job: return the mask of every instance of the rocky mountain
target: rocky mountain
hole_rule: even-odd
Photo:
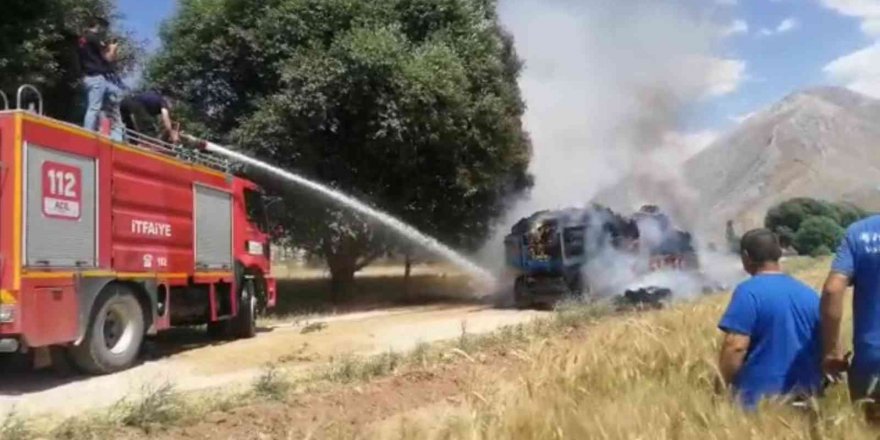
[[[691,220],[699,232],[713,240],[722,236],[726,220],[733,220],[738,231],[762,225],[765,212],[776,203],[797,196],[806,196],[833,201],[850,201],[870,210],[880,210],[880,101],[842,88],[822,87],[795,93],[769,108],[750,117],[735,129],[683,164],[681,171],[684,182],[690,187],[692,198],[687,209],[697,218]]]

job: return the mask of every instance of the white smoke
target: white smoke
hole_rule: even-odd
[[[482,260],[497,267],[504,261],[502,239],[514,222],[539,210],[584,206],[608,188],[624,181],[610,199],[612,206],[626,216],[643,203],[657,204],[672,217],[676,226],[691,230],[700,221],[692,207],[698,193],[684,183],[682,165],[695,150],[677,137],[689,106],[734,91],[744,75],[744,63],[720,58],[713,52],[728,18],[720,16],[715,3],[697,0],[501,0],[499,7],[502,22],[514,35],[517,51],[526,64],[520,84],[528,107],[525,123],[534,143],[534,153],[530,171],[535,175],[535,185],[528,197],[516,204],[483,251]],[[587,271],[603,273],[602,281],[619,288],[635,278],[626,257],[610,251],[591,262]]]
[[[705,18],[706,8],[683,1],[633,0],[611,2],[602,0],[501,0],[500,11],[502,21],[514,35],[517,49],[526,64],[520,84],[528,107],[525,122],[534,142],[534,154],[531,170],[537,181],[528,201],[517,206],[511,218],[518,218],[540,209],[554,209],[588,202],[603,189],[634,173],[651,176],[662,182],[675,179],[682,154],[690,153],[684,144],[670,143],[669,133],[677,131],[687,106],[703,99],[730,91],[741,73],[737,63],[715,57],[711,52],[721,24]],[[633,185],[644,189],[647,185]]]

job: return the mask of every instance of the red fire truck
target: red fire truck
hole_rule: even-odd
[[[103,374],[127,368],[135,362],[144,337],[174,326],[207,324],[208,332],[217,337],[246,338],[254,335],[256,312],[275,303],[275,281],[270,275],[268,226],[261,191],[254,183],[231,174],[225,160],[205,152],[187,149],[130,132],[126,143],[118,143],[101,134],[42,116],[39,108],[32,111],[17,109],[0,112],[0,352],[61,353],[86,373]]]

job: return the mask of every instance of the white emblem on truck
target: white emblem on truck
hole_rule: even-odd
[[[143,220],[131,220],[131,232],[135,234],[159,237],[172,237],[171,225],[167,223],[156,222]]]
[[[43,214],[51,218],[65,220],[80,220],[81,194],[81,186],[82,174],[80,168],[56,162],[47,161],[42,164],[42,182]]]

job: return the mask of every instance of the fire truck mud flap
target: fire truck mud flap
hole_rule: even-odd
[[[79,277],[78,281],[79,307],[78,331],[75,345],[81,344],[86,334],[90,321],[91,312],[98,296],[109,283],[119,281],[115,278],[103,277]],[[125,284],[138,287],[139,292],[136,292],[141,299],[142,305],[148,312],[145,317],[146,321],[147,334],[155,334],[156,312],[158,308],[158,284],[156,280],[149,279],[127,282]]]

